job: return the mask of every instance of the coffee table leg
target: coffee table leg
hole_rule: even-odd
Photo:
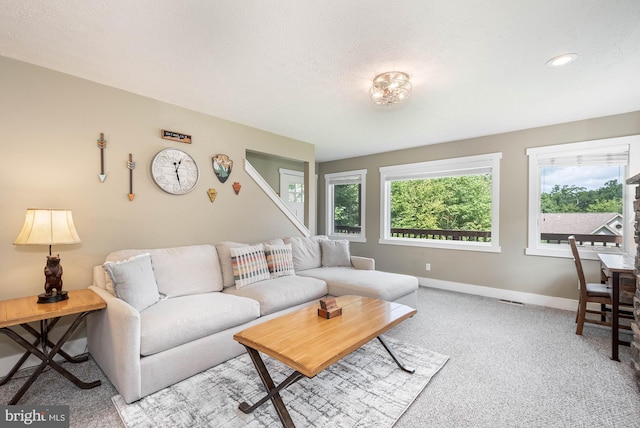
[[[276,387],[258,351],[245,345],[249,355],[267,391],[267,395],[250,407],[249,403],[244,402],[239,405],[240,410],[247,414],[250,413],[270,399],[271,400],[284,427],[290,428],[294,428],[295,426],[287,409],[278,392],[299,380],[303,375],[296,371]]]
[[[384,340],[382,336],[377,336],[378,339],[389,353],[400,368],[405,371],[409,373],[414,373],[416,369],[406,366],[405,364],[395,352],[391,346]]]

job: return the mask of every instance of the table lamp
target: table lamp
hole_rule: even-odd
[[[38,303],[52,303],[68,299],[67,291],[62,291],[62,275],[63,271],[59,255],[53,256],[51,252],[52,245],[67,244],[72,244],[81,242],[74,225],[71,210],[43,209],[27,209],[23,227],[13,245],[49,245],[49,256],[47,256],[47,263],[44,269],[45,277],[45,293],[38,295]]]

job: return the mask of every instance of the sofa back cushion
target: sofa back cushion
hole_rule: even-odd
[[[321,267],[322,260],[322,256],[320,244],[320,240],[326,240],[329,238],[324,235],[316,235],[318,236],[306,237],[291,237],[285,238],[284,243],[292,245],[292,255],[295,272],[299,271]]]
[[[197,294],[222,290],[222,275],[215,246],[210,245],[187,246],[146,250],[122,250],[111,253],[107,257],[107,261],[113,261],[124,260],[139,254],[150,253],[152,265],[159,292],[169,297],[175,297],[185,295]]]
[[[235,281],[230,252],[231,248],[237,248],[250,246],[247,244],[230,241],[223,241],[215,245],[217,251],[221,268],[224,289],[235,285]]]

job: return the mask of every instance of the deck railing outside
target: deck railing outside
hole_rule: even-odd
[[[555,244],[568,243],[568,237],[572,235],[575,236],[577,243],[582,246],[604,246],[602,247],[611,246],[619,247],[623,242],[623,236],[619,235],[601,235],[579,234],[544,233],[541,233],[541,241],[551,244]]]
[[[400,238],[427,239],[483,242],[491,242],[491,231],[485,231],[452,230],[434,229],[393,228],[391,230],[391,237]],[[618,235],[601,235],[575,234],[543,233],[541,236],[541,242],[551,244],[564,244],[568,243],[568,237],[572,235],[576,236],[576,240],[580,245],[597,246],[611,246],[620,247],[623,241],[623,237]],[[350,234],[359,234],[361,230],[361,226],[335,226],[335,233]]]

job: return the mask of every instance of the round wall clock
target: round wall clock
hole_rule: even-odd
[[[169,148],[162,150],[155,155],[151,164],[151,173],[154,181],[164,191],[171,194],[179,195],[188,193],[195,188],[199,179],[199,172],[198,167],[194,159],[187,153],[177,149]]]

